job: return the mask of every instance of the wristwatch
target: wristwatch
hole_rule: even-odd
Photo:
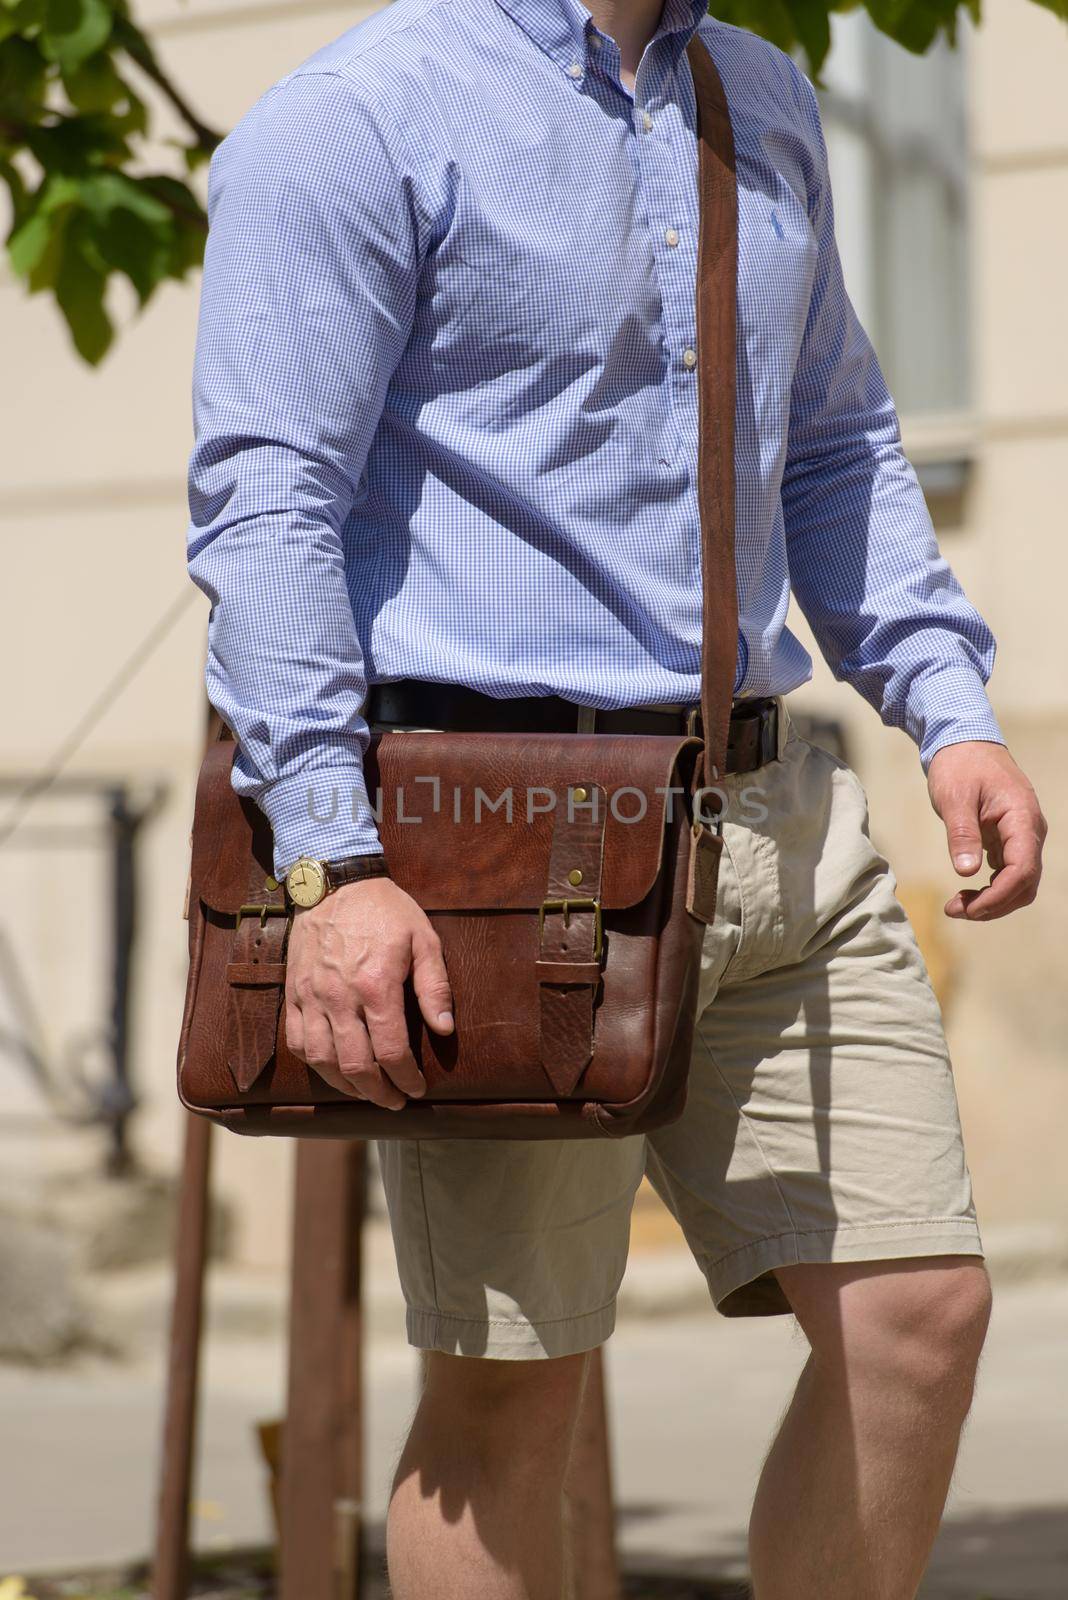
[[[285,876],[284,883],[290,901],[299,908],[310,908],[320,903],[328,894],[345,885],[366,879],[391,876],[383,854],[346,857],[338,860],[321,860],[306,856],[300,857],[289,869]]]

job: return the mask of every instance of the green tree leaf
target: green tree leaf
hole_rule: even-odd
[[[62,82],[71,105],[78,110],[93,112],[126,112],[132,101],[141,104],[116,69],[112,59],[106,51],[101,50],[92,54],[75,67],[62,70]]]
[[[785,0],[795,38],[805,52],[811,73],[817,77],[830,50],[831,42],[830,15],[825,0]]]
[[[113,14],[106,0],[47,0],[41,37],[45,54],[65,71],[73,71],[104,45],[112,30]]]
[[[34,42],[16,34],[0,42],[0,118],[13,126],[12,134],[3,141],[16,149],[20,141],[18,126],[23,123],[32,125],[41,118],[46,90],[48,66]]]
[[[61,255],[55,278],[56,301],[67,323],[75,348],[85,361],[93,365],[102,360],[113,340],[114,330],[105,306],[107,277],[99,268],[96,255],[82,219],[71,219],[64,230]]]
[[[11,268],[17,275],[28,277],[38,268],[48,248],[52,232],[52,220],[41,209],[13,232],[8,241],[8,252]]]
[[[115,336],[106,306],[107,286],[116,273],[126,277],[144,306],[162,280],[183,278],[202,261],[207,225],[202,201],[192,184],[221,138],[203,122],[155,54],[152,41],[133,21],[127,0],[0,0],[0,175],[10,199],[12,221],[7,243],[11,268],[31,293],[52,292],[84,360],[99,362]],[[816,83],[831,45],[831,14],[864,5],[877,28],[912,52],[924,52],[941,36],[954,43],[961,12],[979,22],[981,0],[714,0],[714,15],[764,36],[782,49],[799,55]],[[146,78],[182,121],[183,137],[162,142],[174,151],[174,173],[145,171],[162,147],[139,88]],[[1067,21],[1068,0],[1033,0]]]

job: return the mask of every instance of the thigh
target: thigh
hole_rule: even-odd
[[[706,951],[707,979],[684,1117],[649,1139],[649,1175],[679,1219],[721,1308],[730,1314],[789,1310],[774,1271],[789,1264],[981,1253],[941,1017],[914,934],[896,897],[893,873],[870,841],[864,792],[849,768],[802,740],[791,740],[779,771],[768,775],[767,819],[748,829],[727,826],[726,929],[711,929]]]
[[[379,1153],[412,1344],[449,1353],[524,1360],[569,1355],[596,1347],[613,1332],[616,1294],[626,1263],[632,1202],[644,1168],[644,1141],[639,1137],[621,1140],[517,1141],[473,1140],[381,1141]]]

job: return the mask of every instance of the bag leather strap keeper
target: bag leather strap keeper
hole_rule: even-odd
[[[592,1056],[594,1040],[594,998],[600,975],[602,932],[601,895],[607,803],[606,791],[598,785],[574,786],[557,796],[545,898],[539,914],[539,955],[535,965],[539,984],[541,1061],[557,1095],[571,1094]]]
[[[230,1031],[229,1066],[239,1089],[246,1094],[274,1056],[286,974],[285,957],[290,915],[283,891],[276,883],[273,890],[268,888],[268,876],[254,854],[250,861],[247,899],[236,919],[226,972],[229,991]]]

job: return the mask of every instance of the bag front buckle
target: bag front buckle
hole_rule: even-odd
[[[267,918],[271,916],[290,916],[291,912],[289,907],[285,905],[267,904],[246,904],[239,907],[236,914],[235,931],[239,928],[244,917],[255,915],[259,918],[261,927],[265,926]]]
[[[592,910],[594,914],[594,940],[593,959],[599,959],[603,945],[603,928],[601,903],[597,898],[584,898],[544,899],[539,909],[538,919],[539,939],[543,936],[545,916],[548,911],[561,911],[563,915],[565,930],[569,925],[570,910]]]

